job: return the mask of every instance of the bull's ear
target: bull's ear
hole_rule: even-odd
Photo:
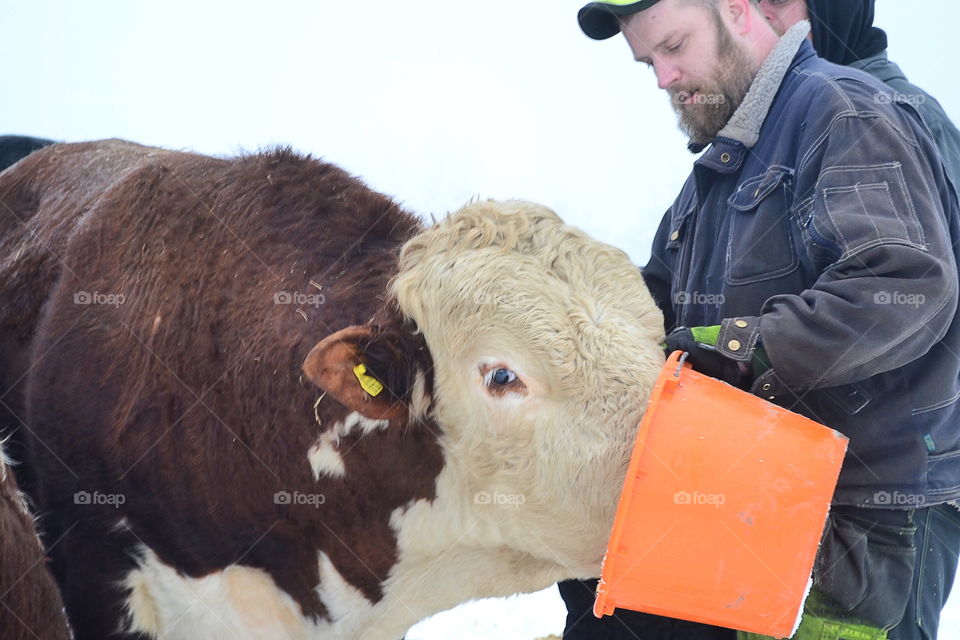
[[[370,419],[407,420],[406,398],[409,382],[401,350],[396,346],[394,337],[373,326],[350,326],[332,334],[315,345],[304,361],[303,370],[308,379],[348,408]]]

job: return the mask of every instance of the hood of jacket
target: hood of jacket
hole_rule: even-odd
[[[885,31],[873,26],[875,11],[875,0],[807,0],[813,37],[813,43],[818,55],[836,64],[844,65],[876,55],[887,48],[887,37]]]

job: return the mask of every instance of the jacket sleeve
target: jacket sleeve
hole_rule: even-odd
[[[657,305],[663,314],[664,320],[664,329],[667,334],[672,329],[676,320],[672,302],[672,285],[675,266],[672,258],[668,256],[667,245],[671,231],[671,225],[672,217],[670,208],[663,218],[654,239],[650,258],[648,262],[641,270],[646,285]]]
[[[774,369],[758,381],[769,387],[771,378],[793,390],[806,390],[852,383],[901,366],[923,355],[944,336],[952,321],[958,301],[958,277],[951,228],[955,228],[956,206],[941,199],[943,174],[926,134],[913,126],[909,118],[896,118],[896,107],[892,115],[851,111],[834,120],[808,153],[796,174],[796,200],[792,211],[803,232],[806,250],[824,266],[813,286],[799,294],[772,296],[764,305],[759,318],[747,318],[724,324],[732,344],[738,330],[745,341],[736,355],[745,360],[760,341]]]

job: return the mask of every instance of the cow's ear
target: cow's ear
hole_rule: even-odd
[[[348,327],[330,335],[314,346],[304,361],[303,370],[308,379],[349,409],[371,419],[406,420],[408,414],[405,402],[409,381],[401,346],[397,345],[395,336],[374,326],[366,325]]]

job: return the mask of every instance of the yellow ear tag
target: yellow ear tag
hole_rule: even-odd
[[[357,365],[352,369],[361,386],[369,395],[376,397],[383,389],[383,384],[372,376],[366,374],[366,368],[362,363]]]

